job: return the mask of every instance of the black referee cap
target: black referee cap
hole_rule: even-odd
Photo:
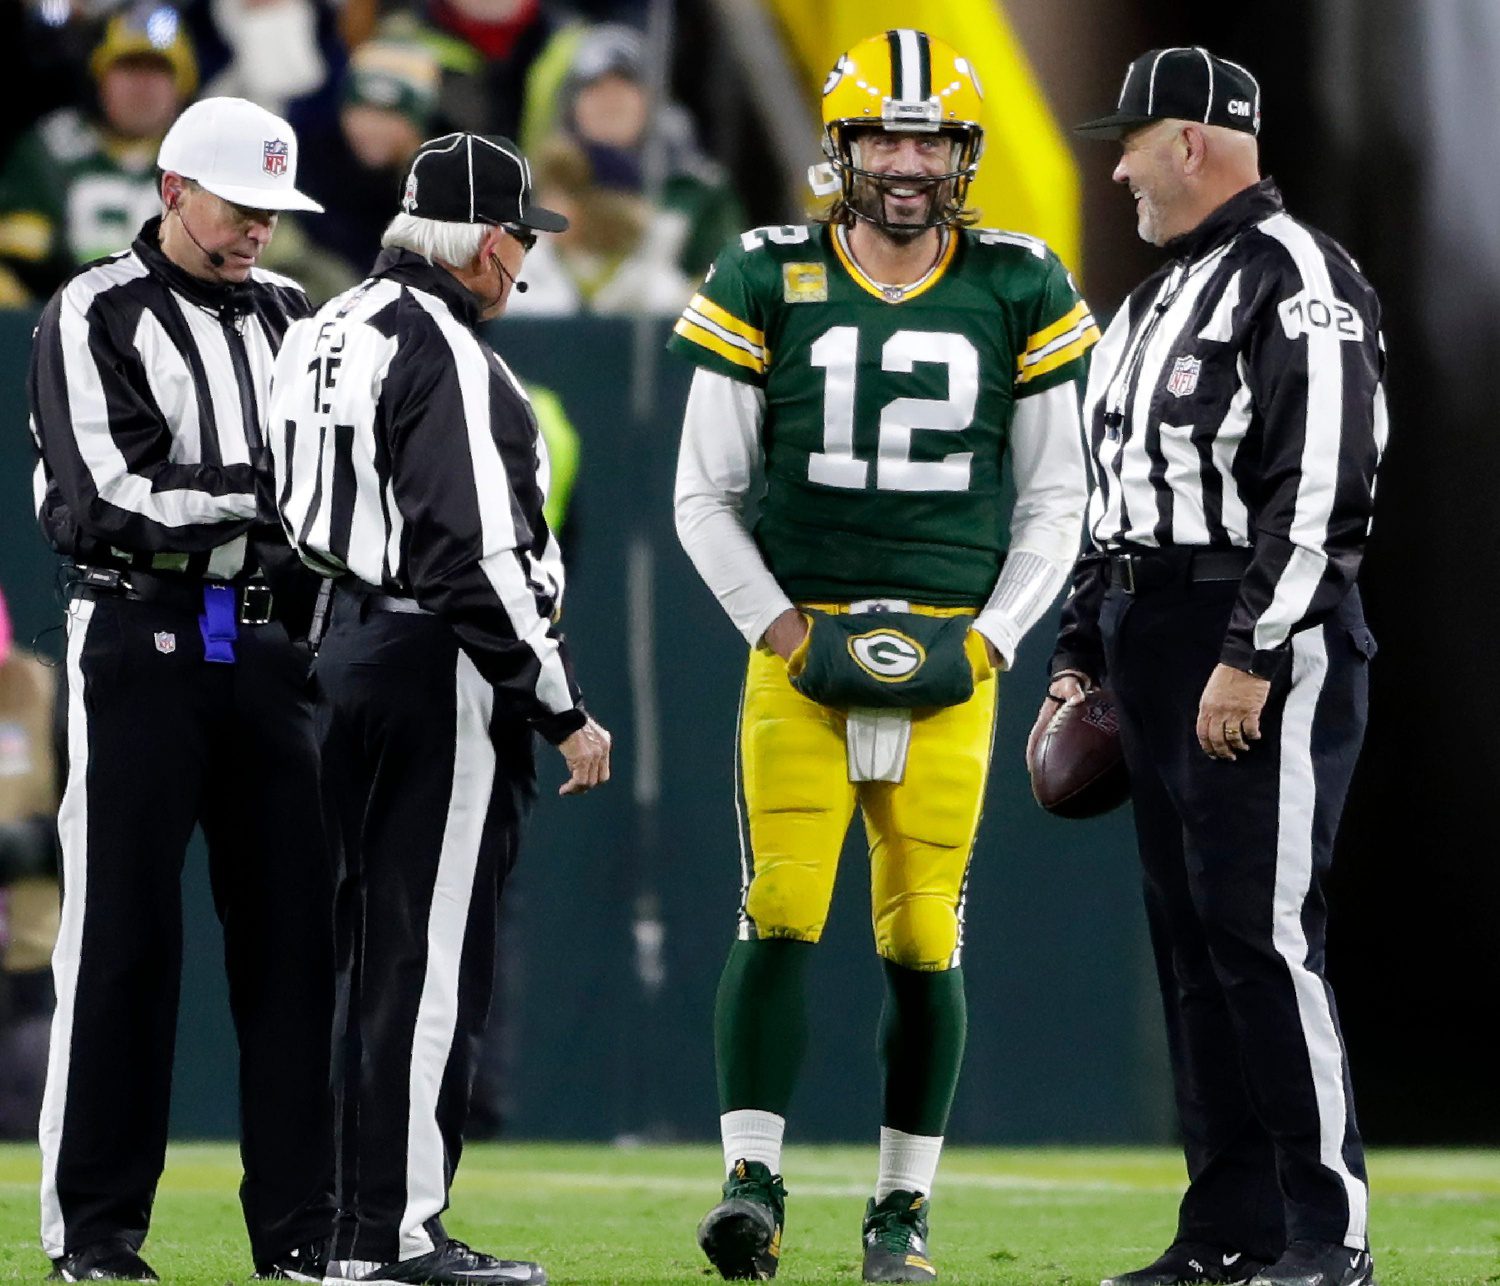
[[[1161,119],[1180,119],[1218,126],[1258,135],[1261,117],[1260,88],[1254,76],[1244,67],[1214,55],[1202,47],[1175,47],[1149,51],[1135,60],[1128,69],[1114,113],[1076,126],[1074,132],[1100,138],[1117,138],[1145,124]]]
[[[515,143],[501,136],[456,132],[423,143],[413,158],[405,180],[401,208],[412,216],[446,222],[499,225],[514,224],[549,232],[563,232],[569,225],[565,216],[535,204],[532,199],[532,180],[529,164]]]

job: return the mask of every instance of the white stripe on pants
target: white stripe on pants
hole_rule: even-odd
[[[51,1030],[48,1066],[39,1127],[42,1167],[40,1198],[42,1247],[54,1260],[66,1252],[66,1232],[56,1182],[65,1111],[87,889],[89,740],[81,658],[95,602],[77,598],[70,604],[66,673],[68,689],[67,734],[69,769],[58,818],[62,857],[63,897],[59,934],[52,958],[56,1003]]]
[[[1282,722],[1276,880],[1273,934],[1274,946],[1286,962],[1294,987],[1303,1036],[1306,1044],[1318,1111],[1321,1161],[1339,1177],[1347,1193],[1349,1214],[1344,1244],[1362,1249],[1366,1246],[1368,1188],[1348,1167],[1342,1155],[1347,1129],[1344,1053],[1323,978],[1307,967],[1309,947],[1302,925],[1302,913],[1312,881],[1316,780],[1311,743],[1315,712],[1329,666],[1324,630],[1314,628],[1292,635],[1292,684]]]
[[[427,926],[427,961],[414,1034],[409,1085],[407,1152],[407,1200],[400,1227],[399,1254],[404,1260],[436,1249],[424,1225],[446,1205],[446,1156],[437,1118],[437,1105],[457,1023],[460,968],[481,840],[494,781],[496,760],[490,734],[494,691],[462,650],[457,653],[455,753],[449,804]]]

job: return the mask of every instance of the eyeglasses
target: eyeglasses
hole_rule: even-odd
[[[524,226],[510,223],[502,223],[500,228],[520,243],[525,251],[529,252],[536,244],[538,239],[536,231]]]

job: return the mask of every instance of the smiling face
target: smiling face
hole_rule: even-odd
[[[278,220],[278,212],[241,206],[221,198],[178,175],[168,173],[163,179],[163,198],[169,209],[162,225],[161,245],[168,257],[191,274],[205,280],[238,283],[245,281],[272,237]],[[224,261],[216,265],[209,256],[216,252]]]
[[[1115,182],[1127,185],[1136,201],[1138,234],[1149,243],[1160,246],[1196,226],[1192,193],[1184,167],[1187,157],[1183,123],[1164,119],[1133,131],[1122,138],[1122,155],[1112,175]]]
[[[953,171],[956,145],[950,137],[939,133],[870,130],[861,132],[851,140],[850,149],[855,167],[866,172],[855,182],[853,199],[856,209],[897,240],[910,240],[930,226],[952,198],[952,180],[933,181]]]

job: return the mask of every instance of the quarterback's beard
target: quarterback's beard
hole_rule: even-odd
[[[949,221],[938,216],[951,205],[952,181],[925,182],[905,176],[887,178],[883,176],[879,180],[863,177],[857,180],[851,203],[854,214],[899,244],[907,244],[917,239],[930,228]],[[927,207],[919,214],[913,215],[910,222],[893,220],[888,211],[885,189],[893,186],[910,186],[925,187],[927,192]]]

